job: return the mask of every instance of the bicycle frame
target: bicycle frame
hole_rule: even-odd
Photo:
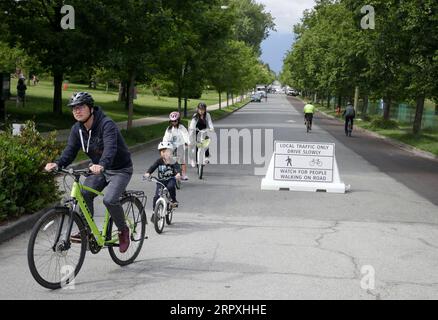
[[[87,223],[97,243],[101,247],[108,245],[114,245],[118,241],[118,237],[111,238],[110,240],[106,240],[107,236],[108,225],[110,220],[110,215],[108,209],[105,209],[105,214],[103,228],[101,233],[96,224],[82,195],[82,190],[88,191],[100,196],[104,195],[103,193],[91,188],[84,185],[75,180],[72,187],[70,196],[74,201],[74,205],[73,212],[76,208],[77,203],[78,204]],[[72,231],[70,230],[68,234]]]
[[[206,139],[205,136],[207,135],[207,131],[206,130],[202,130],[197,134],[199,134],[199,138],[200,142],[196,143],[196,146],[198,149],[197,157],[197,161],[198,165],[204,165],[204,159],[205,151],[208,147],[210,143],[210,139]]]

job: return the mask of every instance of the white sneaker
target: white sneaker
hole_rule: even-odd
[[[193,169],[196,165],[196,163],[193,159],[191,162],[191,166]]]
[[[188,175],[186,175],[182,177],[182,180],[186,181],[190,179],[186,176]]]
[[[204,160],[204,164],[209,164],[210,162],[209,163],[209,158],[207,158]]]

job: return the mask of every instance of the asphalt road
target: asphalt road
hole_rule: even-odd
[[[431,159],[419,157],[413,153],[407,152],[399,148],[384,140],[377,139],[371,135],[356,130],[351,138],[344,136],[343,123],[333,119],[328,118],[321,114],[316,114],[316,120],[320,127],[332,135],[337,140],[347,145],[350,149],[377,168],[416,192],[436,205],[438,205],[438,161]],[[303,107],[304,103],[297,98],[292,97],[288,97],[289,102],[299,109]]]
[[[370,143],[367,152],[359,147],[371,138],[359,135],[349,140],[343,139],[343,129],[337,124],[317,117],[312,133],[306,135],[300,102],[278,95],[271,95],[267,102],[253,103],[215,124],[220,143],[221,129],[249,130],[251,139],[272,129],[273,139],[287,141],[334,142],[342,180],[352,186],[351,192],[342,194],[260,191],[261,175],[255,175],[255,168],[264,166],[259,160],[246,164],[212,164],[207,166],[204,180],[196,179],[194,169],[189,169],[189,180],[178,194],[180,206],[174,217],[175,224],[166,228],[160,236],[148,225],[149,238],[136,262],[123,268],[114,264],[105,250],[95,256],[88,253],[83,267],[75,282],[75,290],[49,291],[39,286],[32,278],[27,268],[26,251],[29,234],[24,234],[0,246],[0,298],[7,299],[243,299],[438,299],[438,212],[436,203],[414,183],[403,182],[385,165],[399,156],[410,157],[405,151],[390,152]],[[150,149],[133,155],[135,170],[129,188],[144,190],[148,196],[147,213],[150,218],[154,184],[141,182],[141,174],[157,157],[156,145],[151,145]],[[401,176],[417,176],[424,160],[412,158],[409,166],[398,169]],[[237,147],[230,144],[215,154],[234,153]],[[271,142],[268,138],[268,143],[260,142],[262,153]],[[383,165],[373,161],[373,157],[382,158]],[[240,151],[249,144],[239,143]],[[368,155],[374,152],[381,152],[377,155]],[[258,151],[257,142],[252,144]]]

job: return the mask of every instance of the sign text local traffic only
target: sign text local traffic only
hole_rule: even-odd
[[[344,193],[349,188],[340,179],[339,171],[336,159],[334,143],[302,142],[292,142],[276,141],[274,151],[265,177],[261,183],[261,190],[286,190],[297,191],[322,192]]]
[[[274,180],[287,181],[316,182],[329,183],[333,183],[333,176],[335,156],[335,145],[333,144],[290,142],[276,142],[275,147],[274,170]]]

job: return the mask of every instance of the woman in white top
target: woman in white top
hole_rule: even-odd
[[[204,130],[214,131],[213,123],[210,115],[207,111],[207,107],[205,103],[202,102],[197,105],[197,112],[193,116],[189,128],[189,133],[191,138],[195,140],[198,132]],[[209,149],[206,149],[205,154],[206,158],[205,159],[205,163],[209,163]],[[194,167],[195,165],[194,160],[192,160],[191,166]],[[192,152],[196,152],[196,148],[194,146]],[[193,144],[195,146],[197,145],[194,142]],[[194,157],[191,158],[194,159]]]
[[[180,122],[180,113],[175,111],[169,114],[169,126],[166,130],[163,140],[164,141],[172,143],[173,146],[176,151],[176,160],[182,167],[182,180],[188,180],[186,173],[185,148],[189,143],[189,137],[187,129]]]

